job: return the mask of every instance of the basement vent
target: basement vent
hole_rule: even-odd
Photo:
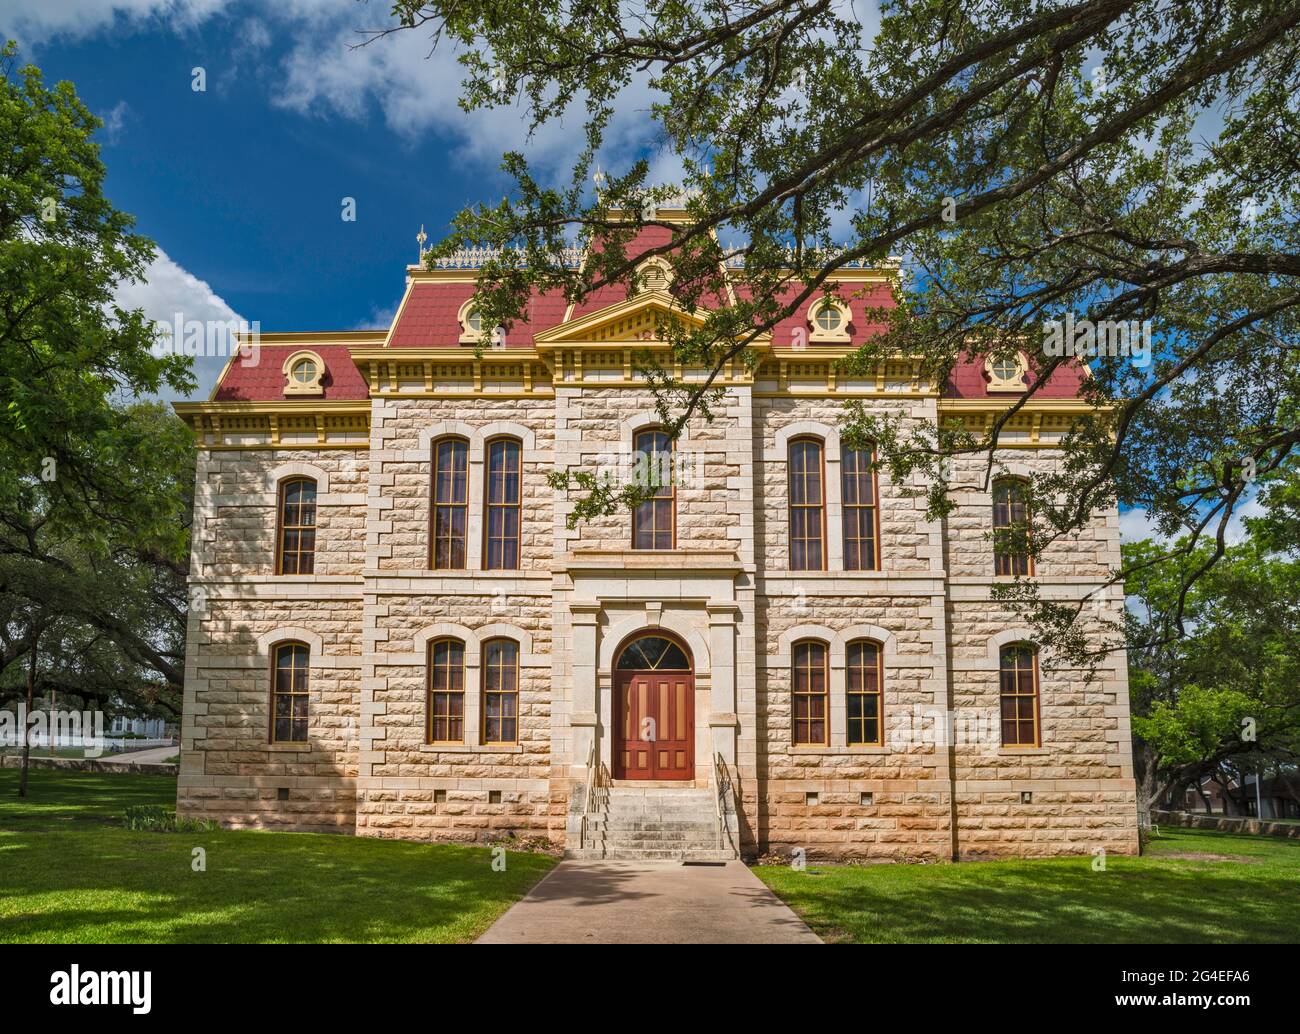
[[[819,794],[815,792],[807,792],[805,795],[805,804],[808,806],[816,806],[819,802]]]
[[[447,800],[447,793],[446,789],[434,790],[434,804],[444,804]]]
[[[277,788],[277,801],[289,801],[289,788]]]
[[[498,790],[494,790],[488,792],[488,798],[489,804],[498,804],[502,803],[502,792]]]
[[[860,793],[860,805],[865,806],[873,805],[874,801],[874,796],[872,792],[865,791]]]
[[[1032,792],[1028,791],[1022,791],[1020,797],[1022,804],[1032,804]]]

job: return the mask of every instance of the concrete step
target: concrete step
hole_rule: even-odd
[[[566,850],[564,857],[578,859],[589,859],[664,861],[723,862],[734,860],[735,855],[728,851],[719,851],[715,849],[643,849],[621,848],[611,849],[590,846],[582,849],[574,848]]]
[[[702,830],[680,831],[644,830],[589,830],[587,839],[597,839],[612,843],[635,842],[659,842],[663,843],[696,842],[716,843],[718,838],[715,830]]]
[[[610,834],[650,834],[655,831],[664,834],[715,834],[716,828],[712,822],[593,822],[589,818],[585,828],[592,832],[606,832]]]

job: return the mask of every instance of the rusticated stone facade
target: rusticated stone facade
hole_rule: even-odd
[[[567,526],[580,488],[552,486],[551,471],[600,471],[633,451],[636,433],[657,423],[651,398],[628,358],[634,349],[659,348],[645,330],[674,301],[668,292],[598,297],[583,308],[552,306],[501,348],[481,353],[460,342],[473,273],[411,271],[405,302],[390,330],[340,335],[264,335],[256,364],[233,360],[211,401],[177,406],[200,440],[179,811],[238,826],[343,831],[378,837],[486,841],[510,835],[563,841],[594,759],[617,778],[618,650],[639,632],[662,632],[691,658],[694,777],[682,784],[713,788],[719,766],[735,780],[742,850],[899,861],[1136,851],[1137,835],[1124,660],[1116,656],[1091,679],[1040,660],[1036,743],[1003,746],[999,734],[999,649],[1032,638],[993,597],[992,499],[980,456],[956,465],[957,510],[945,520],[927,521],[922,486],[878,477],[879,570],[845,570],[838,424],[847,399],[913,422],[947,416],[982,422],[1013,400],[975,383],[923,384],[909,363],[882,363],[874,378],[839,377],[833,361],[872,332],[851,317],[889,273],[844,271],[851,341],[809,347],[779,326],[754,371],[728,366],[713,421],[693,420],[676,446],[691,474],[676,489],[673,549],[634,550],[628,512]],[[1076,381],[1048,387],[1012,421],[995,461],[1003,474],[1024,476],[1058,462],[1057,441],[1080,407]],[[1077,598],[1099,584],[1120,558],[1116,513],[1046,550],[1033,575],[1047,596]],[[519,560],[511,570],[484,569],[485,470],[490,442],[506,437],[520,445]],[[816,439],[823,459],[825,570],[790,571],[790,443]],[[451,436],[466,444],[464,569],[432,570],[430,543],[434,444]],[[822,745],[795,744],[791,685],[794,646],[812,639],[826,649],[828,724]],[[879,745],[850,744],[846,702],[847,656],[863,640],[881,651],[883,727]],[[316,482],[314,573],[278,574],[280,484],[296,477]],[[443,639],[463,645],[463,728],[459,743],[430,742],[430,644]],[[486,742],[484,644],[502,638],[518,647],[517,734],[510,743]],[[288,641],[308,648],[306,737],[277,743],[271,714],[274,650]],[[285,365],[306,351],[327,370],[317,394],[286,393]],[[1120,617],[1119,601],[1089,610],[1088,621]]]

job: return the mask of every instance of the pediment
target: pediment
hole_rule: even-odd
[[[697,327],[703,324],[706,313],[701,309],[685,310],[668,291],[649,291],[560,324],[534,336],[536,345],[550,345],[573,342],[654,342],[660,340],[656,329],[662,322],[673,319]]]

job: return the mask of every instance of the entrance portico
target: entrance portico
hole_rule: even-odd
[[[737,625],[741,615],[735,588],[743,569],[732,552],[685,554],[675,551],[583,551],[570,556],[566,571],[572,580],[572,596],[567,604],[571,637],[572,708],[569,718],[572,752],[569,762],[572,779],[583,780],[594,743],[596,760],[617,780],[675,780],[702,788],[710,784],[715,754],[729,765],[735,764],[738,733],[736,679]],[[643,735],[647,730],[663,741],[652,757]],[[656,650],[652,658],[634,647],[642,641]],[[678,652],[661,651],[660,642],[672,643]],[[650,667],[651,662],[677,665],[672,669]],[[653,719],[653,728],[642,725],[647,718]]]

